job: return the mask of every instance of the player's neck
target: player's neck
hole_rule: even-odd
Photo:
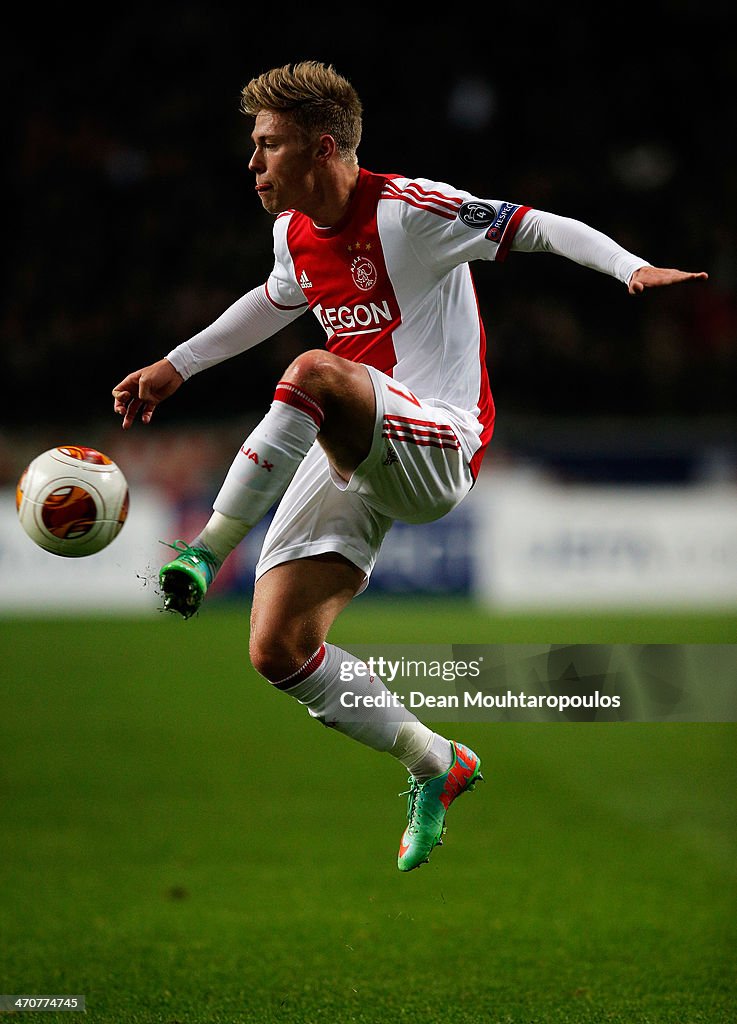
[[[315,201],[309,210],[302,211],[311,218],[316,227],[323,228],[333,228],[346,216],[356,189],[359,175],[359,169],[357,165],[340,164],[331,175],[329,180],[323,183],[321,189],[314,196]]]

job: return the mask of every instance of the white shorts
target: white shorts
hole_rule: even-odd
[[[445,515],[463,499],[474,482],[461,442],[466,414],[418,401],[406,387],[372,367],[368,367],[376,398],[376,416],[373,440],[369,454],[346,483],[331,467],[321,446],[316,442],[304,459],[281,500],[265,538],[256,572],[256,579],[275,566],[288,561],[336,551],[360,568],[369,578],[386,533],[395,520],[411,523],[429,522]]]

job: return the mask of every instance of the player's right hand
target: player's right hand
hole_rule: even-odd
[[[183,384],[183,379],[166,358],[155,363],[134,372],[125,377],[112,391],[114,402],[114,412],[123,417],[122,429],[130,429],[140,411],[141,421],[145,424],[149,424],[157,405],[176,391]]]

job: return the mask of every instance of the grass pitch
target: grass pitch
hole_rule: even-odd
[[[0,620],[0,780],[0,992],[86,995],[88,1020],[111,1022],[310,1024],[320,1022],[459,1024],[710,1024],[737,1020],[737,724],[466,724],[460,737],[482,755],[487,782],[452,806],[446,843],[420,870],[402,876],[394,864],[404,820],[404,773],[396,763],[316,725],[297,704],[269,688],[247,665],[247,612],[214,605],[188,624],[164,615],[150,620]],[[338,643],[463,642],[725,643],[735,641],[732,617],[492,618],[460,602],[384,604],[362,599],[340,620],[333,637]],[[74,1015],[46,1013],[21,1019],[70,1023]]]

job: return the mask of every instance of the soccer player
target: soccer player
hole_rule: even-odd
[[[209,326],[158,361],[125,377],[113,390],[114,409],[128,430],[138,416],[147,425],[156,407],[192,375],[255,346],[310,309],[326,332],[326,350],[305,351],[284,370],[268,412],[242,444],[215,500],[211,517],[191,543],[176,541],[177,558],[162,567],[159,578],[166,608],[187,618],[196,612],[224,559],[279,499],[257,566],[251,618],[250,655],[254,667],[276,687],[303,703],[314,718],[377,750],[390,752],[410,773],[408,821],[399,846],[398,867],[406,872],[425,862],[442,837],[449,804],[481,778],[479,756],[464,745],[434,732],[391,700],[348,722],[337,711],[340,694],[349,688],[358,702],[386,691],[381,679],[356,673],[348,684],[340,680],[357,658],[327,642],[330,626],[350,601],[366,587],[384,536],[395,520],[417,523],[435,520],[452,510],[472,488],[492,434],[495,413],[485,362],[485,343],[469,263],[477,259],[502,261],[509,252],[551,251],[618,279],[633,295],[652,287],[705,278],[706,274],[656,268],[585,224],[507,200],[479,198],[449,184],[367,171],[357,163],[363,108],[354,87],[330,65],[309,61],[270,70],[253,79],[242,91],[242,109],[252,122],[253,153],[249,165],[263,209],[274,216],[274,266],[266,282],[246,293]]]

